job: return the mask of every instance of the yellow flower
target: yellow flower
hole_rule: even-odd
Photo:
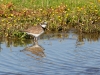
[[[55,15],[53,14],[52,14],[53,16]]]
[[[58,20],[61,21],[61,19]]]
[[[11,19],[11,17],[7,17],[10,19]]]
[[[16,22],[16,20],[13,21]]]
[[[66,14],[66,17],[68,17],[68,14]]]
[[[96,13],[98,10],[95,10]]]
[[[7,29],[9,30],[9,26]]]
[[[6,37],[8,36],[8,33],[5,33]]]
[[[40,8],[39,10],[41,11],[43,9]]]
[[[7,16],[7,14],[3,14],[6,16]]]
[[[100,2],[100,0],[97,1]]]
[[[100,19],[100,17],[97,18]]]
[[[37,18],[38,21],[41,19]]]
[[[71,9],[68,8],[67,10],[69,11]]]
[[[60,16],[57,17],[60,18]]]
[[[52,10],[54,10],[53,7]]]
[[[0,20],[3,22],[4,22],[4,19]]]
[[[79,7],[76,8],[79,9]]]
[[[14,16],[12,13],[11,16]]]

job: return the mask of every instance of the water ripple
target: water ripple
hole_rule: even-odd
[[[39,39],[38,41],[40,46],[41,46],[45,49],[44,51],[45,57],[41,57],[41,59],[37,59],[37,57],[32,57],[36,54],[34,54],[30,51],[20,51],[27,47],[19,47],[21,46],[16,47],[12,46],[10,49],[10,47],[6,47],[6,45],[7,44],[3,43],[1,45],[3,49],[2,51],[1,49],[0,56],[0,75],[57,75],[55,74],[60,75],[99,75],[100,73],[100,45],[99,47],[100,41],[91,43],[85,40],[84,44],[80,45],[76,47],[77,41],[77,39],[70,36],[70,37],[62,39],[58,38],[52,38],[48,40],[49,39]],[[31,55],[33,56],[30,56]]]

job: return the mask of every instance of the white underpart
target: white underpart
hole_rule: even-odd
[[[44,24],[40,26],[44,27],[42,28],[45,28],[47,26]]]
[[[38,34],[28,33],[27,31],[27,34],[35,36],[37,38],[38,37],[43,33],[45,32],[43,30],[42,32]]]

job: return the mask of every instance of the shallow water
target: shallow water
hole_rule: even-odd
[[[39,46],[37,46],[41,49],[30,50],[30,48],[34,49],[34,43],[32,39],[21,40],[15,39],[5,38],[7,39],[2,38],[0,41],[0,75],[100,75],[100,41],[99,36],[95,35],[95,37],[92,33],[92,35],[77,34],[71,33],[63,33],[61,34],[44,34],[43,37],[42,35],[38,41]]]

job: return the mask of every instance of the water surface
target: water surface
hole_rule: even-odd
[[[1,38],[0,41],[0,75],[100,75],[100,40],[99,35],[98,35],[93,34],[89,35],[69,33],[60,33],[58,34],[45,34],[39,38],[38,43],[39,48],[38,49],[31,50],[31,48],[33,49],[34,47],[34,43],[32,39],[28,39],[24,40],[7,38]]]

